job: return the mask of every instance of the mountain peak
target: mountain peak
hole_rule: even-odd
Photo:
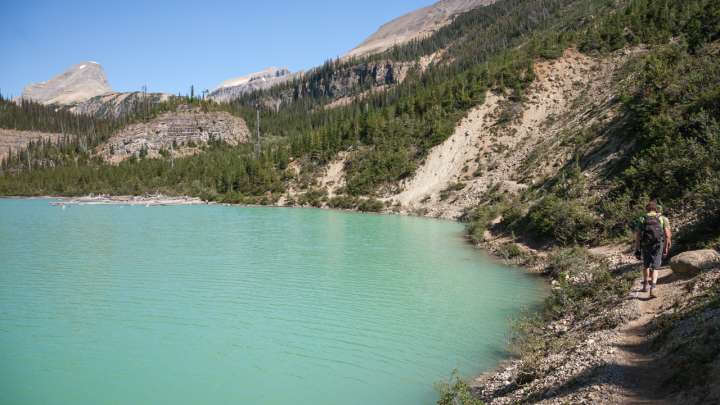
[[[85,61],[74,65],[64,72],[47,81],[28,85],[24,88],[21,98],[35,101],[45,104],[56,104],[63,105],[72,104],[84,101],[96,96],[112,92],[113,91],[109,85],[104,71],[101,65],[94,61]]]
[[[359,45],[348,53],[344,57],[359,57],[382,52],[396,45],[403,44],[415,39],[422,38],[431,34],[438,29],[451,22],[454,16],[478,7],[494,4],[498,0],[443,0],[428,6],[414,11],[397,18],[381,26],[378,30]]]

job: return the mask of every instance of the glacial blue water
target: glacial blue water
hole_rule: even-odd
[[[505,354],[509,320],[523,309],[539,302],[544,292],[542,282],[522,272],[494,264],[464,241],[462,224],[437,220],[304,209],[250,208],[220,205],[160,207],[116,206],[51,206],[48,199],[0,199],[0,404],[433,404],[438,398],[433,384],[446,379],[455,368],[468,377],[493,367]]]

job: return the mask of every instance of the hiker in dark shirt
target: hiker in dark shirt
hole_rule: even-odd
[[[658,209],[658,204],[654,201],[650,201],[646,207],[647,213],[643,217],[639,219],[636,227],[634,248],[635,246],[635,255],[638,260],[643,259],[643,292],[648,292],[648,282],[650,279],[650,298],[656,298],[655,291],[657,280],[657,269],[661,267],[662,263],[662,259],[668,255],[672,240],[672,234],[670,228],[669,220],[660,213]]]

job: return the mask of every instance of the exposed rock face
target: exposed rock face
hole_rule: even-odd
[[[438,29],[451,22],[454,16],[478,7],[494,4],[498,0],[442,0],[430,6],[422,8],[393,20],[381,26],[379,30],[373,34],[358,46],[349,52],[345,57],[360,57],[384,51],[396,45],[406,43],[412,40],[428,36]]]
[[[62,134],[56,133],[50,133],[34,131],[25,131],[0,128],[0,160],[6,158],[11,151],[16,152],[23,149],[32,141],[46,140],[51,142],[55,142],[62,137]]]
[[[276,85],[290,81],[302,75],[302,72],[292,73],[287,68],[280,68],[272,67],[259,72],[253,73],[249,75],[227,80],[222,83],[212,92],[207,97],[218,102],[228,102],[245,94],[255,91],[269,88]]]
[[[358,64],[339,69],[333,70],[331,75],[326,75],[324,71],[318,70],[307,72],[303,79],[298,85],[283,92],[274,98],[267,97],[265,104],[269,107],[277,108],[282,104],[291,101],[296,98],[313,97],[327,97],[338,101],[338,105],[331,106],[330,108],[348,104],[356,98],[362,98],[376,91],[382,90],[387,86],[394,85],[402,82],[412,68],[418,66],[415,62],[406,62],[379,61],[375,62]],[[358,95],[358,89],[362,87],[368,89]]]
[[[163,93],[151,93],[145,94],[141,92],[131,92],[129,93],[110,93],[94,97],[83,102],[73,105],[70,109],[71,112],[106,118],[117,118],[132,113],[141,111],[146,105],[149,108],[169,99],[171,95]]]
[[[705,270],[720,267],[720,255],[717,251],[708,249],[709,250],[702,250],[683,252],[673,257],[670,262],[672,271],[679,274],[686,274],[693,275]]]
[[[102,67],[98,63],[89,61],[83,62],[72,67],[65,72],[45,82],[29,85],[24,89],[21,98],[31,100],[48,105],[52,104],[65,105],[82,102],[96,96],[112,92]]]
[[[203,112],[199,109],[181,105],[176,112],[165,113],[147,123],[135,124],[127,127],[114,134],[109,140],[99,147],[97,151],[105,161],[112,163],[118,163],[133,156],[153,158],[161,156],[161,152],[178,156],[192,155],[199,151],[198,147],[214,140],[220,140],[233,145],[248,142],[249,138],[249,131],[244,121],[226,112]]]
[[[340,97],[350,96],[356,86],[371,81],[374,86],[383,86],[397,84],[404,80],[414,63],[402,63],[387,61],[380,62],[366,63],[355,65],[351,68],[347,70],[338,72],[339,74],[321,83],[323,85],[318,88],[322,95],[335,98]]]

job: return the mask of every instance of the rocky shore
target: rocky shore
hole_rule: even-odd
[[[535,272],[540,271],[550,278],[553,291],[539,317],[519,321],[519,334],[512,343],[516,356],[493,371],[476,378],[468,384],[469,391],[485,404],[539,403],[544,404],[612,404],[641,403],[655,404],[688,403],[720,403],[720,316],[720,275],[719,254],[711,250],[679,255],[672,260],[672,266],[661,269],[658,284],[658,298],[652,299],[642,289],[639,264],[624,246],[618,245],[586,250],[577,248],[572,252],[533,252],[525,247],[524,262]],[[498,254],[508,242],[488,241],[487,249]]]
[[[92,195],[70,198],[62,198],[60,201],[52,202],[51,205],[59,206],[74,205],[129,205],[152,206],[192,205],[208,204],[200,198],[184,196],[167,196],[159,194],[157,195],[129,196]]]

